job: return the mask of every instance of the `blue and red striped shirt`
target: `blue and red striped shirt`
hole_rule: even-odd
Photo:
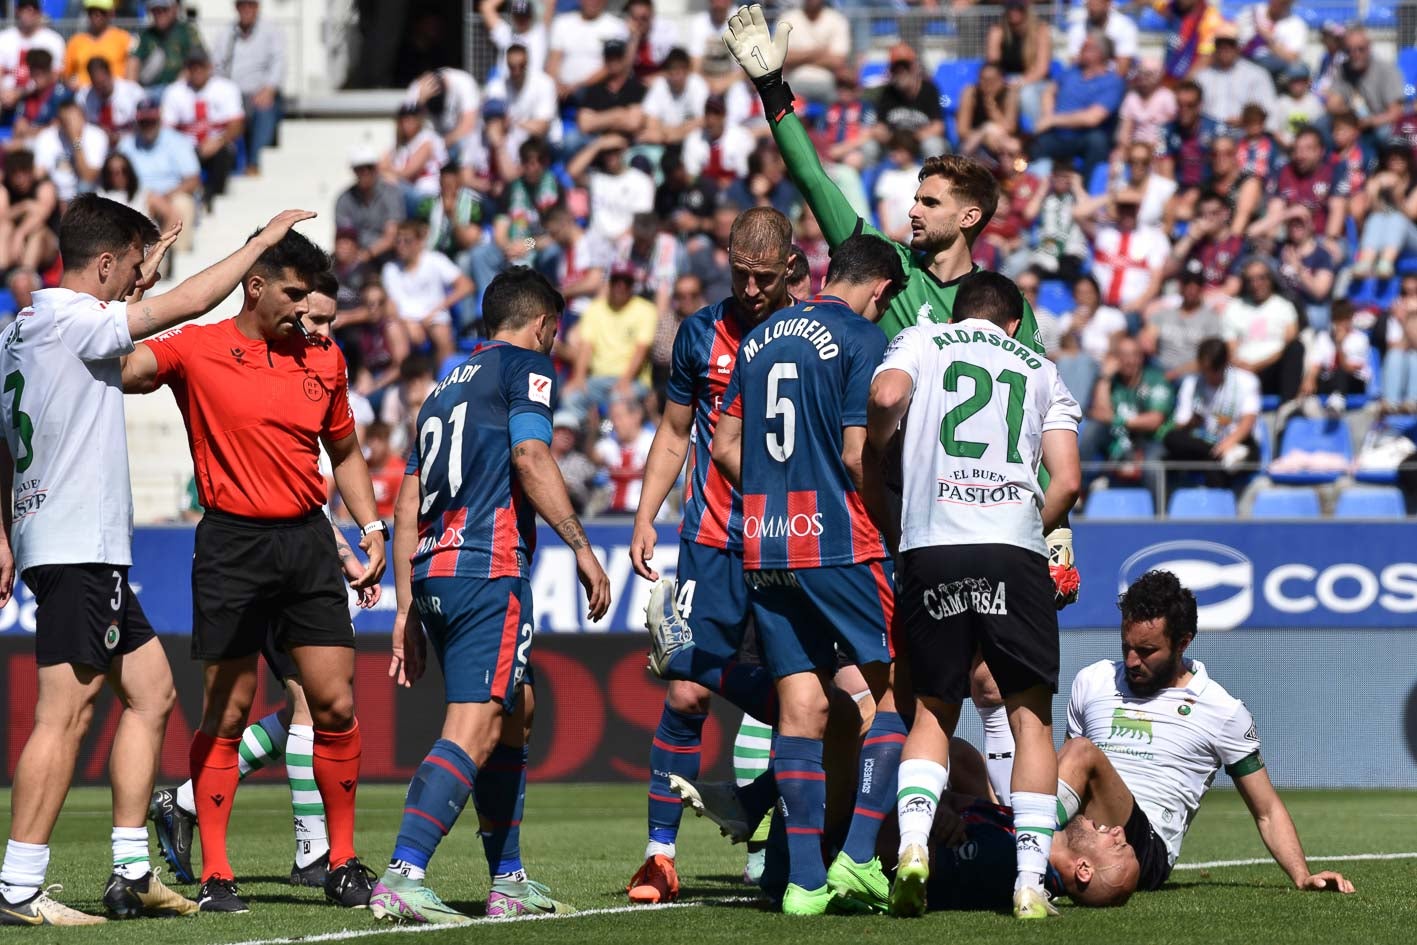
[[[518,417],[550,433],[555,390],[554,367],[547,355],[499,341],[481,343],[463,364],[454,369],[434,389],[418,414],[416,441],[410,453],[406,474],[420,476],[419,541],[412,557],[414,581],[437,577],[499,578],[527,577],[535,543],[535,512],[524,497],[510,457]]]
[[[724,411],[742,420],[743,569],[760,570],[836,566],[885,559],[883,537],[869,517],[842,456],[845,427],[865,426],[871,377],[887,346],[884,332],[834,297],[822,296],[779,311],[746,335],[724,399]]]

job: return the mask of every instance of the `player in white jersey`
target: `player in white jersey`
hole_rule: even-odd
[[[1060,825],[1079,813],[1102,824],[1122,825],[1141,866],[1138,889],[1155,890],[1167,879],[1181,851],[1183,839],[1218,771],[1224,766],[1253,816],[1265,845],[1298,889],[1354,892],[1354,885],[1337,872],[1310,873],[1296,828],[1265,769],[1255,723],[1247,707],[1211,678],[1202,662],[1184,657],[1196,634],[1196,597],[1170,572],[1152,570],[1133,583],[1120,598],[1123,659],[1099,661],[1080,671],[1073,684],[1068,707],[1067,740],[1059,754],[1058,804]]]
[[[902,574],[898,587],[905,650],[916,697],[915,719],[900,758],[897,805],[901,838],[900,865],[890,904],[894,914],[919,915],[924,911],[929,867],[927,838],[947,776],[948,743],[970,685],[972,660],[978,649],[1002,694],[1017,746],[1012,789],[1018,875],[1014,898],[1015,916],[1030,919],[1056,914],[1043,889],[1055,818],[1056,758],[1052,748],[1051,697],[1056,690],[1059,659],[1055,594],[1043,534],[1061,523],[1076,499],[1081,477],[1076,434],[1080,410],[1052,364],[1015,339],[1024,306],[1016,285],[1001,275],[981,271],[964,280],[957,292],[951,324],[915,325],[896,335],[872,383],[868,436],[881,455],[902,420],[904,468],[900,536]],[[1052,478],[1045,491],[1038,483],[1040,461]]]
[[[95,699],[107,681],[123,707],[111,752],[114,869],[103,898],[113,915],[189,914],[198,906],[164,887],[150,869],[145,814],[175,693],[166,657],[127,581],[131,557],[132,510],[120,362],[140,340],[205,313],[229,294],[266,246],[310,213],[287,211],[234,255],[153,300],[141,300],[180,227],[161,235],[147,217],[112,201],[86,194],[75,199],[61,222],[59,240],[66,267],[59,288],[35,292],[33,302],[0,337],[1,414],[6,455],[0,456],[0,501],[14,546],[13,564],[8,541],[0,540],[0,597],[8,599],[17,572],[35,594],[38,695],[34,727],[15,768],[9,840],[0,872],[0,925],[81,925],[104,921],[60,905],[44,888],[50,837],[64,800]]]

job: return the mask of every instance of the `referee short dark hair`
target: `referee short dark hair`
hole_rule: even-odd
[[[337,297],[340,286],[337,278],[331,269],[327,268],[315,274],[311,282],[310,287],[312,293],[323,295],[333,298]]]
[[[488,286],[483,298],[482,308],[484,327],[489,337],[504,331],[517,331],[547,312],[559,316],[565,308],[564,298],[543,275],[528,267],[514,266],[498,274]]]
[[[59,232],[60,253],[65,268],[76,272],[83,269],[104,252],[119,255],[134,245],[144,247],[158,242],[159,232],[155,224],[145,215],[120,203],[90,193],[77,196],[72,200],[60,223]]]
[[[1128,587],[1117,600],[1123,625],[1142,623],[1158,619],[1164,620],[1166,634],[1174,649],[1193,638],[1197,631],[1197,604],[1194,594],[1182,584],[1171,571],[1153,570],[1145,573]]]
[[[985,319],[1002,328],[1007,328],[1010,324],[1022,320],[1024,311],[1024,300],[1018,286],[1010,279],[1000,274],[987,271],[979,271],[967,276],[961,281],[954,300],[951,321],[957,322],[969,318]]]
[[[897,292],[905,286],[906,276],[899,252],[893,245],[874,235],[858,234],[848,238],[831,251],[830,263],[825,277],[826,283],[843,282],[854,285],[861,285],[879,279],[891,279],[891,293]]]
[[[278,243],[265,250],[247,275],[258,271],[266,275],[279,275],[288,269],[294,271],[309,287],[317,275],[330,267],[329,257],[308,238],[292,229],[286,233]],[[252,234],[251,239],[260,233],[259,229]]]

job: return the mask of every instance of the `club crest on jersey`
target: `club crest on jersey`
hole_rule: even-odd
[[[717,373],[721,375],[730,375],[732,371],[732,367],[733,355],[726,353],[719,355],[716,361],[716,365]]]
[[[1119,707],[1114,709],[1109,738],[1126,738],[1149,743],[1154,741],[1153,725],[1151,719],[1144,711],[1127,709]]]
[[[551,386],[551,379],[547,376],[531,372],[528,377],[528,399],[548,407],[550,406]]]

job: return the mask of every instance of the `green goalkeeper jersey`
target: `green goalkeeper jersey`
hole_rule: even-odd
[[[790,176],[816,218],[829,245],[833,248],[850,237],[863,232],[886,239],[884,235],[857,214],[822,167],[814,146],[797,116],[789,111],[780,121],[770,121],[772,132]],[[888,240],[900,254],[907,276],[906,286],[892,301],[879,323],[889,339],[907,327],[926,322],[946,323],[950,321],[956,291],[963,277],[947,282],[941,281],[928,268],[925,259],[905,245]],[[1016,337],[1042,355],[1044,349],[1035,314],[1026,299],[1023,318]]]

